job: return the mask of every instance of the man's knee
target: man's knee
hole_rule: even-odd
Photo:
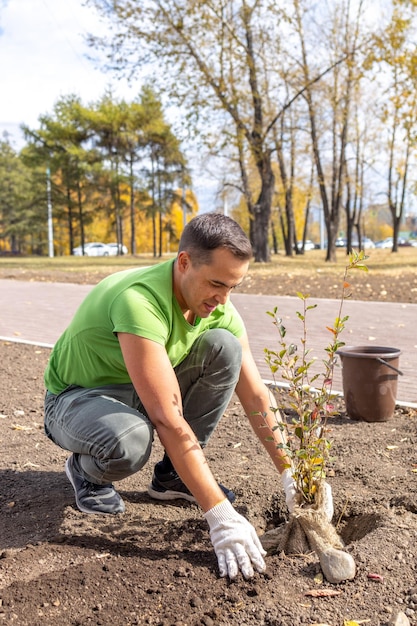
[[[227,330],[223,329],[212,329],[207,331],[206,331],[202,337],[202,347],[206,350],[211,350],[214,357],[219,363],[230,366],[233,365],[240,368],[242,357],[242,349],[241,344],[237,337]]]
[[[144,420],[140,420],[126,432],[119,437],[112,451],[110,456],[105,463],[105,477],[112,482],[118,480],[125,478],[137,472],[142,469],[148,460],[151,452],[153,439],[153,429],[151,423]]]

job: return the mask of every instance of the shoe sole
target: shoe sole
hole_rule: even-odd
[[[178,492],[171,490],[167,490],[162,492],[154,489],[151,483],[147,489],[149,496],[156,500],[165,501],[169,501],[178,499],[182,499],[192,503],[196,503],[196,499],[191,494],[187,494],[182,492]]]
[[[103,511],[96,511],[89,509],[85,507],[79,502],[76,487],[73,480],[72,474],[70,468],[70,456],[65,463],[65,472],[73,488],[77,507],[81,512],[88,514],[111,515],[117,515],[123,513],[124,511],[114,513]]]

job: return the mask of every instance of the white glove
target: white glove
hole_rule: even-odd
[[[298,504],[297,497],[297,492],[295,480],[293,475],[292,468],[287,468],[281,475],[282,484],[284,489],[287,507],[290,513],[293,513],[294,507]]]
[[[281,478],[285,494],[287,507],[290,513],[293,513],[295,507],[298,503],[296,485],[292,471],[292,468],[288,468],[282,473]],[[331,521],[334,513],[332,490],[330,484],[324,481],[323,485],[324,489],[323,500],[323,507],[326,517],[329,522]]]
[[[232,579],[236,578],[240,569],[245,579],[251,578],[254,573],[254,569],[259,572],[265,571],[266,567],[263,557],[266,553],[262,546],[254,528],[247,520],[234,509],[229,501],[225,499],[204,514],[210,528],[210,536],[218,561],[220,577],[228,576]]]

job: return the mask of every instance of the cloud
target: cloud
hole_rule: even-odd
[[[115,82],[113,77],[100,71],[86,56],[91,53],[84,39],[86,33],[103,34],[105,31],[97,13],[91,8],[82,5],[83,0],[0,0],[0,86],[2,97],[0,112],[0,131],[18,127],[21,122],[36,127],[39,115],[50,112],[59,97],[75,93],[86,103],[96,100],[103,94],[107,86]],[[134,93],[134,97],[138,91],[119,80],[114,90],[117,94],[129,98],[128,94]]]

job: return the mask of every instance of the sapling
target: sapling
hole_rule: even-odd
[[[342,315],[344,301],[350,294],[350,285],[347,281],[348,272],[354,269],[367,270],[365,253],[352,252],[349,257],[349,262],[344,271],[342,291],[338,314],[332,327],[326,327],[331,334],[331,340],[325,350],[326,354],[321,374],[313,373],[312,368],[314,361],[307,340],[307,318],[309,311],[318,305],[309,305],[309,296],[298,293],[304,308],[297,315],[302,324],[301,351],[295,344],[286,342],[286,330],[276,308],[270,314],[278,331],[279,345],[277,350],[264,350],[274,379],[278,373],[288,384],[291,410],[296,414],[289,423],[280,419],[279,408],[275,409],[276,424],[272,429],[281,429],[285,443],[276,444],[279,448],[284,449],[291,465],[287,470],[293,474],[298,503],[294,508],[289,524],[284,528],[267,531],[261,539],[263,546],[268,552],[281,551],[297,554],[313,549],[318,555],[323,574],[330,583],[337,583],[354,579],[356,572],[356,565],[351,555],[343,550],[344,544],[331,523],[333,507],[329,500],[329,486],[325,480],[326,464],[329,458],[330,443],[326,435],[328,418],[335,414],[332,387],[337,352],[345,343],[339,338],[349,317]],[[268,439],[274,440],[272,434]]]
[[[278,350],[265,349],[266,359],[269,365],[275,384],[277,375],[287,382],[290,407],[295,414],[290,422],[279,420],[278,408],[274,409],[277,419],[274,429],[280,429],[284,432],[286,443],[278,444],[278,448],[283,448],[291,462],[297,491],[301,505],[310,505],[315,503],[319,482],[325,479],[326,465],[330,457],[329,453],[331,445],[326,436],[328,419],[335,414],[334,403],[335,395],[332,390],[334,370],[337,358],[335,353],[345,344],[340,338],[349,316],[343,316],[343,306],[345,301],[351,294],[347,278],[350,271],[355,269],[367,271],[365,252],[351,252],[344,271],[341,295],[338,312],[333,325],[326,327],[331,335],[330,343],[325,349],[326,357],[323,361],[323,369],[321,373],[312,373],[312,367],[315,362],[308,344],[307,318],[310,311],[318,306],[310,303],[308,294],[296,293],[302,303],[302,310],[296,313],[302,325],[301,349],[286,340],[286,329],[278,315],[278,307],[268,313],[273,319],[273,323],[278,331]]]

